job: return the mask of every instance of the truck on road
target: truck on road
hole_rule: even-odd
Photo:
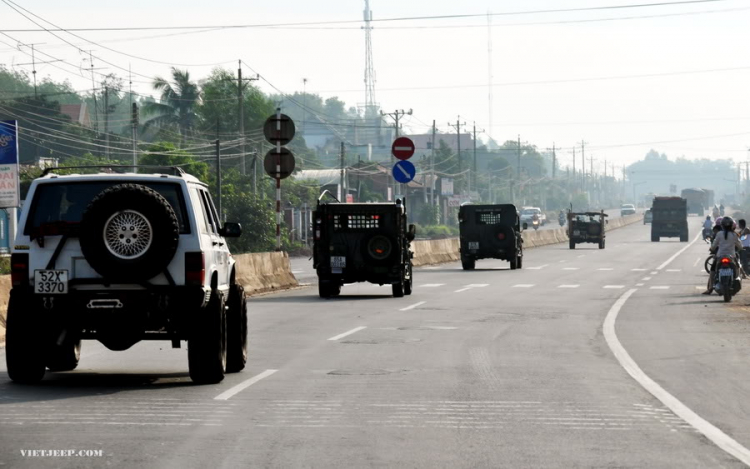
[[[687,200],[680,197],[655,197],[651,211],[653,214],[651,230],[651,238],[652,242],[658,242],[663,237],[679,237],[681,242],[688,242]]]

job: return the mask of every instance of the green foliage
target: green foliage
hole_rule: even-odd
[[[209,167],[207,163],[197,160],[189,153],[183,150],[177,149],[173,143],[167,142],[158,142],[151,145],[146,149],[146,153],[139,158],[139,165],[174,166],[179,166],[186,172],[194,176],[205,183],[210,183],[209,172]]]
[[[275,217],[274,202],[268,199],[264,200],[258,199],[247,193],[233,193],[224,196],[222,200],[224,212],[228,221],[238,222],[242,225],[243,235],[238,238],[232,238],[228,240],[230,251],[234,253],[259,252],[273,251],[275,247]]]
[[[430,225],[436,225],[439,221],[440,210],[438,206],[435,206],[427,204],[422,204],[418,209],[416,218],[421,224]]]
[[[199,119],[196,111],[200,98],[200,93],[198,85],[192,82],[188,71],[179,70],[172,67],[172,83],[161,77],[154,78],[153,89],[161,93],[160,102],[152,102],[144,104],[144,112],[153,116],[145,122],[144,128],[156,127],[163,128],[177,128],[183,141],[194,131]]]
[[[430,225],[424,226],[420,225],[416,225],[416,234],[417,238],[438,239],[442,239],[459,236],[459,229],[457,226],[437,225]]]

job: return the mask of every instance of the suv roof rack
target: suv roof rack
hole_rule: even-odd
[[[174,176],[182,176],[186,173],[182,168],[175,166],[144,165],[78,165],[76,166],[65,166],[45,168],[42,174],[42,177],[58,170],[81,169],[104,168],[129,168],[166,169],[170,170]]]

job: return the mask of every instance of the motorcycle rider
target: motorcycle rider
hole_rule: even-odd
[[[721,204],[719,208],[720,213],[720,217],[721,216],[723,217],[725,213],[725,208],[723,204]]]
[[[721,230],[716,236],[710,249],[711,252],[715,253],[716,262],[714,262],[710,273],[707,289],[703,294],[708,296],[713,292],[716,273],[716,267],[720,258],[727,257],[736,260],[736,253],[742,250],[742,245],[737,234],[734,230],[735,226],[734,220],[730,217],[723,217],[721,221]]]
[[[558,217],[560,226],[563,226],[565,223],[567,217],[566,216],[564,210],[561,210]]]
[[[747,227],[745,218],[738,220],[738,236],[740,237],[740,241],[743,247],[740,253],[740,264],[742,268],[742,273],[743,279],[747,277],[747,272],[750,271],[750,266],[748,266],[748,259],[750,259],[750,228]],[[745,238],[743,241],[743,235]]]
[[[711,231],[713,224],[712,220],[710,215],[705,218],[706,219],[703,224],[703,239],[706,240],[711,237]]]

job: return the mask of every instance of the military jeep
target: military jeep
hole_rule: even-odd
[[[459,208],[460,251],[463,270],[474,270],[476,260],[489,258],[509,261],[511,270],[522,268],[523,253],[520,220],[518,212],[515,206],[511,204],[504,204],[500,205],[464,205]]]
[[[407,224],[405,205],[401,199],[394,203],[319,203],[313,215],[314,225],[313,265],[319,278],[319,297],[324,298],[339,296],[343,284],[367,282],[381,285],[391,284],[394,298],[412,294],[412,254],[409,243],[415,238],[415,226]]]
[[[599,212],[568,212],[568,226],[569,248],[575,250],[576,244],[587,243],[598,244],[599,249],[604,249],[605,245],[606,233],[605,226],[607,222],[606,217],[608,216],[603,210]]]

